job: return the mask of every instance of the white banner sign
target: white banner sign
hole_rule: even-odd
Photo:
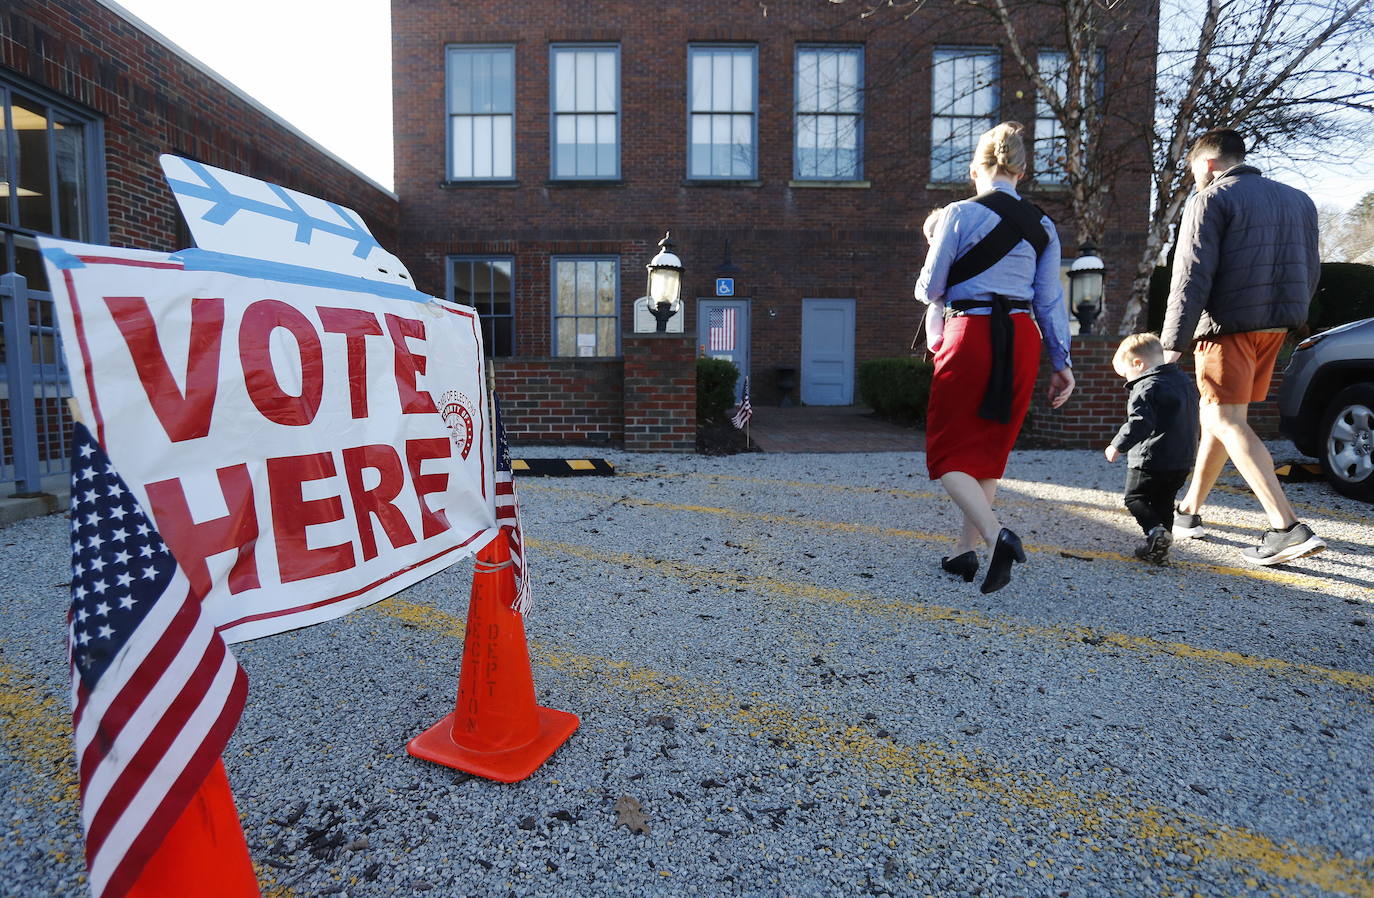
[[[481,329],[474,310],[425,297],[407,286],[197,249],[171,255],[45,240],[42,245],[75,397],[85,420],[147,512],[228,641],[241,641],[327,620],[390,595],[473,552],[493,536],[491,425],[486,412]]]

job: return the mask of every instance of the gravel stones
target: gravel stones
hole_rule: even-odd
[[[536,604],[526,626],[540,703],[580,714],[582,728],[526,782],[505,786],[409,758],[403,745],[452,709],[472,567],[461,563],[387,601],[334,622],[234,647],[250,678],[250,703],[224,757],[262,884],[300,895],[926,895],[1353,895],[1374,892],[1374,638],[1353,622],[1374,619],[1369,510],[1312,483],[1286,487],[1302,515],[1332,547],[1327,553],[1270,572],[1242,568],[1237,554],[1263,527],[1256,502],[1231,481],[1203,511],[1212,536],[1175,545],[1173,564],[1157,569],[1129,558],[1138,533],[1120,505],[1120,476],[1096,452],[1018,452],[999,495],[1003,523],[1020,533],[1031,554],[1008,588],[989,597],[937,570],[959,520],[916,456],[898,454],[665,456],[607,453],[620,477],[519,480]],[[8,896],[82,896],[80,835],[71,783],[64,634],[66,523],[54,516],[0,530],[5,613],[0,615],[5,833],[0,850]]]

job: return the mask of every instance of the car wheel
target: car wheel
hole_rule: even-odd
[[[1329,480],[1336,490],[1345,496],[1374,503],[1374,384],[1360,383],[1346,388],[1339,393],[1328,407],[1321,431],[1321,464]]]

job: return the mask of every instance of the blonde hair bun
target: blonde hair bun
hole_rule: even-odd
[[[1024,128],[1020,123],[1010,121],[999,124],[981,135],[974,154],[973,166],[993,170],[996,174],[1023,175],[1026,169],[1026,152],[1022,135]]]

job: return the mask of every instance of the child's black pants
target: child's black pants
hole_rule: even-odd
[[[1124,504],[1147,535],[1157,525],[1171,530],[1173,524],[1176,497],[1189,475],[1190,471],[1160,471],[1129,468],[1127,472],[1124,500]]]

